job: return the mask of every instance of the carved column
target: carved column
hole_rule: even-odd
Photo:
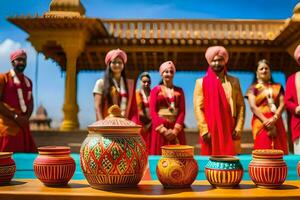
[[[79,128],[79,124],[78,117],[79,108],[77,102],[77,80],[76,65],[77,59],[80,53],[79,48],[72,45],[64,45],[63,48],[65,52],[66,56],[67,63],[66,68],[65,91],[65,95],[63,107],[64,118],[62,123],[60,129],[65,131],[77,129]]]

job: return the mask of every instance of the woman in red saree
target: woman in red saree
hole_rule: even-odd
[[[141,86],[140,90],[136,90],[136,98],[138,111],[139,117],[139,124],[141,124],[142,125],[141,134],[147,145],[148,151],[150,147],[149,144],[152,121],[150,114],[149,103],[151,88],[151,78],[148,72],[143,72],[140,76],[140,80]]]
[[[264,59],[260,61],[259,60],[256,74],[257,76],[257,81],[252,85],[250,87],[247,92],[248,102],[249,100],[250,107],[253,113],[252,124],[252,130],[254,141],[254,149],[278,149],[283,150],[284,154],[288,154],[287,142],[287,138],[285,129],[281,115],[284,108],[284,94],[282,86],[279,84],[272,82],[271,77],[271,73],[268,61]]]
[[[173,86],[173,80],[176,70],[175,66],[172,61],[167,61],[162,64],[159,71],[162,77],[162,81],[161,84],[152,89],[150,95],[150,114],[152,118],[152,129],[151,133],[150,154],[153,155],[161,155],[161,146],[169,144],[186,144],[186,140],[184,130],[183,130],[185,114],[185,99],[183,90],[179,87]]]
[[[104,77],[104,79],[99,79],[96,83],[93,90],[94,98],[94,103],[96,114],[96,120],[102,119],[108,116],[108,108],[115,104],[119,106],[121,110],[121,115],[137,123],[138,121],[138,117],[136,101],[135,94],[135,82],[132,80],[126,78],[125,71],[125,65],[127,61],[127,56],[125,52],[119,49],[115,49],[108,52],[105,58],[105,62],[107,66]]]

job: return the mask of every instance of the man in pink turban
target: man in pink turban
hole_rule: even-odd
[[[33,110],[32,87],[32,83],[30,79],[23,74],[26,67],[27,56],[25,51],[21,49],[15,51],[10,54],[10,58],[13,68],[8,72],[0,75],[0,151],[19,152],[36,152],[36,148],[35,143],[31,135],[29,127],[29,119],[31,115]]]
[[[94,96],[94,101],[96,116],[96,120],[103,119],[108,116],[108,109],[113,105],[118,105],[121,110],[121,115],[135,122],[138,122],[138,115],[135,94],[135,80],[127,79],[125,73],[125,65],[127,61],[127,57],[126,53],[122,50],[118,49],[113,49],[107,53],[105,58],[106,70],[103,78],[98,79],[95,84],[93,92]]]
[[[174,86],[173,80],[176,70],[174,63],[171,61],[167,61],[162,63],[159,69],[160,74],[162,78],[161,83],[152,89],[150,93],[150,114],[152,121],[152,125],[151,136],[149,140],[150,146],[149,154],[154,155],[161,155],[161,146],[169,144],[186,144],[186,139],[183,127],[184,127],[185,109],[185,99],[183,90],[179,87]]]
[[[233,155],[241,153],[240,140],[244,123],[245,111],[245,107],[239,81],[238,79],[227,74],[226,65],[228,61],[229,57],[227,50],[222,46],[213,46],[208,48],[205,54],[205,57],[209,65],[207,73],[204,77],[196,80],[194,95],[194,110],[200,134],[201,154],[204,155]]]
[[[298,155],[300,155],[300,71],[299,71],[289,76],[289,77],[286,83],[285,104],[287,110],[291,118],[290,124],[291,128],[292,135],[292,139],[294,146],[294,153]],[[294,57],[299,66],[300,64],[300,45],[298,45],[295,50],[294,53]]]

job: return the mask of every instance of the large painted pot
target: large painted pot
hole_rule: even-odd
[[[14,175],[16,170],[16,166],[14,161],[11,156],[12,156],[13,153],[11,152],[0,152],[0,184],[5,184],[10,182]]]
[[[39,147],[38,150],[39,154],[35,160],[33,165],[35,174],[38,179],[43,183],[48,186],[52,186],[67,185],[69,180],[71,179],[75,171],[76,166],[74,159],[70,155],[70,147],[62,146],[47,146],[43,147]]]
[[[108,109],[109,116],[92,124],[88,128],[89,133],[82,145],[80,151],[80,160],[82,171],[92,188],[109,190],[122,187],[134,187],[139,183],[145,172],[148,161],[148,157],[146,145],[140,134],[140,130],[141,126],[137,125],[133,122],[121,117],[121,112],[119,106],[114,105]]]
[[[276,188],[283,184],[286,178],[288,169],[286,164],[284,160],[283,159],[283,151],[281,150],[276,150],[267,149],[263,150],[256,150],[252,151],[253,159],[250,163],[248,168],[249,174],[252,180],[258,187],[267,188]]]
[[[189,187],[195,180],[198,173],[198,165],[194,157],[194,147],[186,145],[167,145],[162,147],[162,156],[157,165],[156,172],[159,180],[165,188],[184,188]]]
[[[229,156],[213,156],[209,158],[209,162],[206,164],[205,169],[205,174],[207,179],[212,186],[219,188],[232,188],[238,185],[242,179],[244,171],[242,166],[238,158],[237,157]]]

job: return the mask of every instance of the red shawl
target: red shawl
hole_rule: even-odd
[[[204,143],[202,140],[201,153],[203,155],[235,155],[234,145],[233,143],[232,134],[234,126],[234,122],[232,117],[231,112],[230,106],[226,98],[224,90],[220,81],[210,67],[209,68],[206,75],[203,79],[204,110],[205,118],[208,125],[208,129],[211,134],[211,144]]]

